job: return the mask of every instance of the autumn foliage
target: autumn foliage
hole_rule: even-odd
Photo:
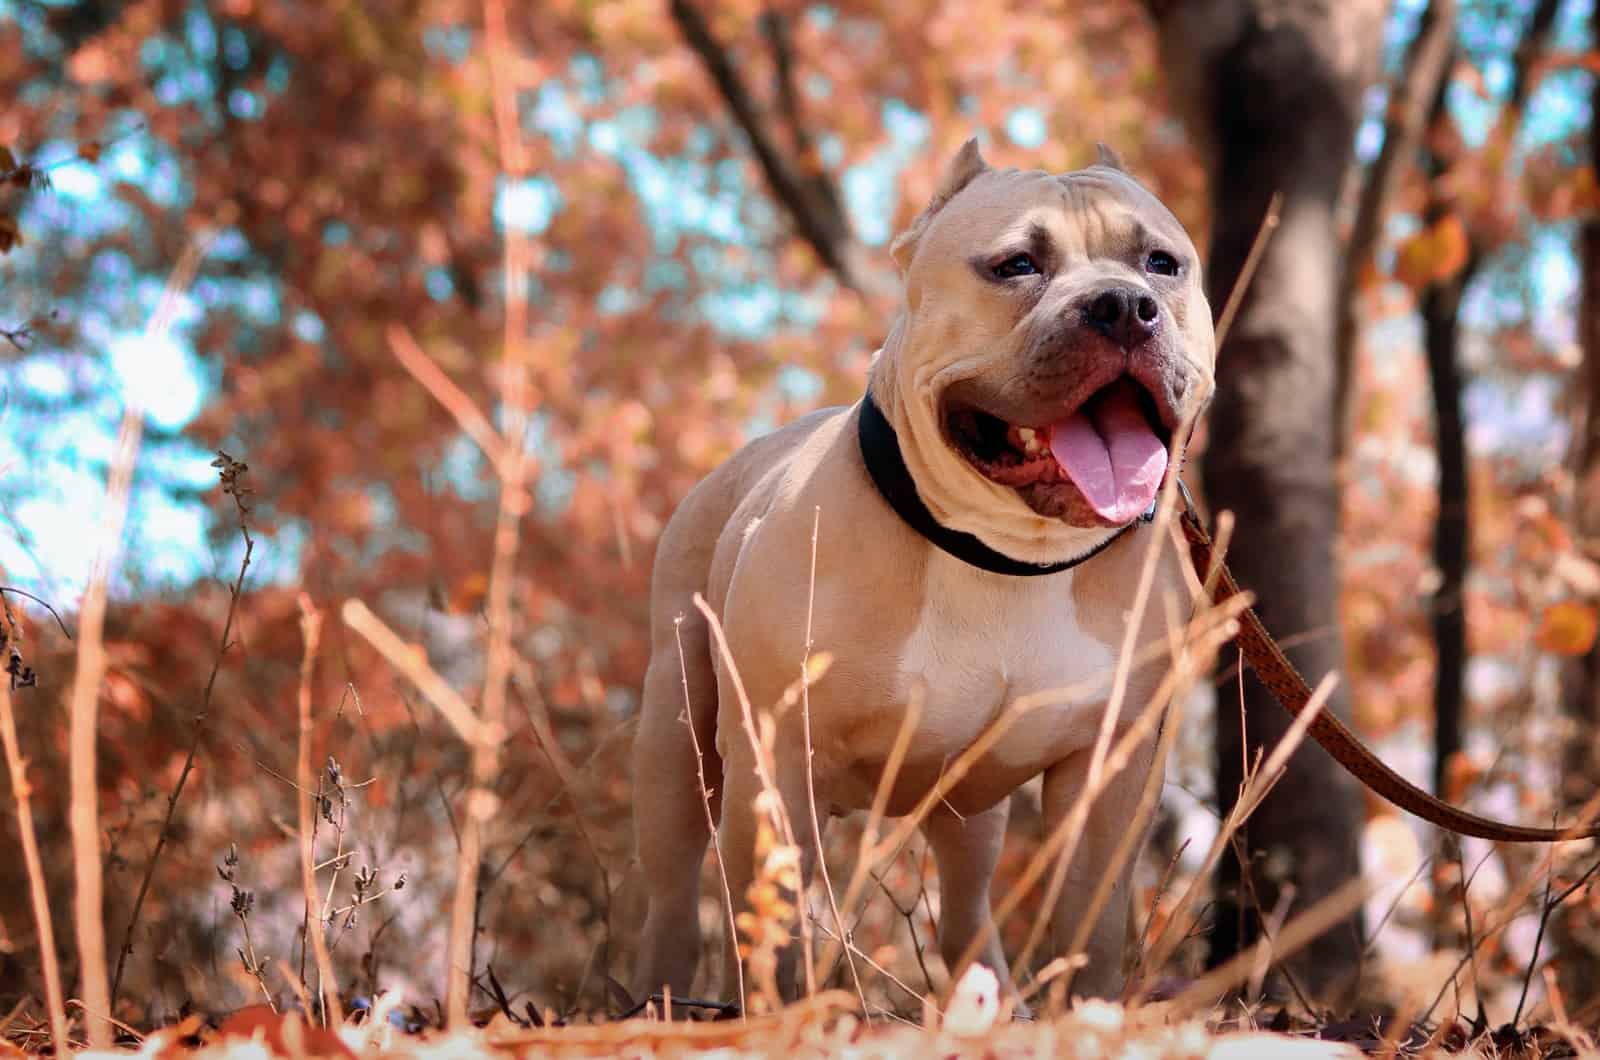
[[[29,441],[70,411],[110,438],[122,413],[127,380],[104,367],[114,335],[148,335],[165,289],[204,398],[192,418],[147,423],[126,551],[111,582],[97,740],[104,912],[118,1018],[137,1028],[189,1027],[251,1003],[291,1006],[318,982],[297,844],[297,796],[311,799],[315,879],[338,997],[360,1008],[393,991],[401,1025],[440,1022],[448,919],[474,752],[428,694],[339,616],[360,600],[476,710],[486,678],[497,518],[515,518],[520,546],[508,568],[504,738],[483,813],[469,1009],[531,1026],[617,1015],[642,905],[631,854],[628,755],[648,641],[646,608],[652,547],[679,498],[742,442],[813,407],[855,400],[898,297],[885,243],[927,198],[943,160],[976,131],[993,163],[1069,170],[1107,142],[1204,242],[1210,224],[1201,156],[1170,105],[1149,14],[1132,0],[1008,6],[991,18],[958,3],[695,4],[799,189],[786,199],[681,19],[656,0],[508,4],[506,67],[496,75],[477,1],[136,0],[0,7],[0,375],[13,405],[0,432],[0,529],[21,557],[47,528],[12,514],[40,489]],[[1444,124],[1427,135],[1463,138],[1448,213],[1427,220],[1428,174],[1407,170],[1375,262],[1357,289],[1364,326],[1343,479],[1341,622],[1358,727],[1420,777],[1430,714],[1433,473],[1427,382],[1409,321],[1421,292],[1486,259],[1468,364],[1484,428],[1472,448],[1472,572],[1463,598],[1471,653],[1470,728],[1449,797],[1531,822],[1565,807],[1559,768],[1571,732],[1555,706],[1557,664],[1595,647],[1600,567],[1574,516],[1595,485],[1573,475],[1565,447],[1586,410],[1570,289],[1551,302],[1541,280],[1600,197],[1579,126],[1508,142]],[[1424,883],[1369,909],[1369,930],[1408,932],[1376,962],[1362,999],[1418,1019],[1470,943],[1464,909],[1487,917],[1540,855],[1472,847],[1486,881],[1466,889],[1429,837],[1371,807],[1373,864]],[[72,939],[66,709],[78,644],[33,600],[6,592],[5,640],[39,681],[12,693],[69,996],[82,966]],[[917,844],[892,863],[858,930],[858,946],[886,970],[869,992],[876,1011],[912,1012],[947,985],[930,943],[938,890]],[[1164,924],[1160,895],[1196,871],[1176,854],[1211,797],[1203,728],[1197,727],[1140,884],[1140,915]],[[23,863],[0,858],[0,1004],[42,1028],[40,954]],[[1510,1021],[1538,922],[1537,898],[1478,955],[1472,991]],[[81,581],[18,561],[0,579],[57,606],[75,631]],[[303,604],[325,616],[308,680],[311,783],[296,776]],[[139,544],[143,526],[178,517],[204,521],[206,547],[178,563]],[[1574,94],[1593,63],[1586,38],[1541,64],[1542,91]],[[1580,889],[1565,944],[1600,950],[1600,896]],[[1012,879],[1039,839],[1023,798],[1000,871]],[[503,508],[498,444],[521,451],[526,477]],[[833,217],[837,268],[795,217]],[[1479,72],[1494,56],[1465,53],[1452,76],[1491,102]],[[1189,939],[1166,971],[1180,980],[1199,972],[1204,948]],[[1575,849],[1549,869],[1556,892],[1588,868]],[[219,451],[234,475],[229,493],[201,478]],[[106,477],[109,443],[68,455]],[[506,387],[512,348],[526,366],[525,389]],[[1563,1001],[1592,1022],[1600,992]],[[1562,1002],[1534,978],[1542,1019]],[[830,849],[848,859],[857,837],[847,826]],[[526,260],[507,263],[508,234],[525,242]],[[28,382],[47,368],[67,379],[59,388]],[[1006,926],[1012,953],[1029,925]]]

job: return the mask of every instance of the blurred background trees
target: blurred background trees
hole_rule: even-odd
[[[815,405],[855,400],[894,307],[887,239],[924,202],[945,158],[974,133],[995,163],[1068,170],[1110,143],[1209,248],[1209,287],[1219,310],[1275,192],[1284,216],[1221,358],[1221,388],[1198,461],[1209,505],[1239,513],[1234,564],[1307,671],[1344,670],[1344,706],[1404,771],[1482,809],[1523,820],[1545,819],[1592,774],[1595,600],[1592,316],[1579,292],[1593,282],[1592,5],[1525,0],[1327,4],[1093,2],[969,6],[543,0],[512,13],[513,79],[532,177],[512,180],[498,162],[480,7],[465,0],[131,0],[125,3],[0,1],[1,263],[0,559],[6,582],[70,608],[81,590],[113,430],[127,403],[144,409],[147,433],[108,631],[110,666],[101,712],[109,938],[120,943],[189,744],[200,751],[132,941],[122,992],[156,1012],[240,1002],[259,990],[240,965],[232,887],[253,893],[257,943],[292,967],[302,960],[291,823],[299,589],[325,606],[364,598],[466,690],[479,680],[494,471],[399,358],[419,348],[496,420],[505,230],[529,237],[533,412],[525,439],[534,483],[518,567],[511,739],[485,853],[477,962],[544,1004],[601,1009],[639,910],[628,880],[626,747],[645,653],[645,591],[653,542],[678,497],[742,441]],[[402,980],[424,997],[440,983],[415,953],[439,953],[467,754],[368,648],[329,623],[315,697],[329,881],[351,909],[327,930],[347,991]],[[1186,969],[1236,946],[1358,870],[1404,878],[1431,853],[1434,837],[1386,818],[1309,751],[1248,832],[1249,889],[1221,881],[1209,943],[1185,950]],[[1276,707],[1223,679],[1213,733],[1179,757],[1156,866],[1187,837],[1200,849],[1250,750],[1280,731]],[[1452,862],[1431,887],[1377,900],[1366,920],[1320,942],[1299,969],[1316,990],[1370,983],[1461,916]],[[38,609],[14,600],[42,686],[17,698],[42,791],[61,779],[69,646]],[[207,719],[195,721],[242,547],[233,507],[211,489],[215,448],[248,460],[256,554]],[[36,983],[30,920],[20,898],[1,906],[0,996]],[[884,901],[868,917],[912,977],[927,924]],[[1467,900],[1490,902],[1534,855],[1510,850],[1487,861]],[[65,819],[40,800],[48,869],[66,909]],[[144,328],[185,255],[195,263],[166,338]],[[1589,906],[1577,903],[1556,959],[1600,940]],[[1531,924],[1482,960],[1518,970],[1532,955]],[[917,858],[908,855],[885,884],[915,913]],[[1007,865],[1036,838],[1021,812]],[[18,865],[2,864],[0,893],[22,896]],[[233,885],[215,879],[234,842]]]

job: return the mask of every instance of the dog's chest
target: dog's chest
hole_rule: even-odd
[[[1113,648],[1084,630],[1068,577],[1013,579],[973,578],[966,570],[944,571],[931,570],[920,613],[893,666],[893,678],[867,724],[857,728],[845,753],[858,776],[873,776],[887,754],[910,702],[921,702],[921,713],[903,776],[916,788],[920,777],[937,775],[981,737],[987,728],[1020,701],[1029,703],[972,769],[967,786],[981,803],[999,795],[1093,741],[1110,687],[1116,657]]]

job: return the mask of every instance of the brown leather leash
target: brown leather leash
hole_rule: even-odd
[[[1548,842],[1600,836],[1600,823],[1561,828],[1520,826],[1476,815],[1435,798],[1391,769],[1332,713],[1324,710],[1310,724],[1309,733],[1344,769],[1374,793],[1399,808],[1454,833],[1505,842]],[[1312,689],[1261,622],[1253,607],[1246,607],[1239,616],[1239,631],[1235,639],[1242,657],[1290,715],[1298,717],[1312,697]],[[1189,546],[1195,570],[1202,583],[1214,576],[1213,602],[1219,604],[1242,591],[1225,564],[1216,560],[1213,543],[1186,490],[1182,491],[1180,524]]]

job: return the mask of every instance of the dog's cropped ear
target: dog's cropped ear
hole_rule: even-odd
[[[967,140],[947,167],[932,198],[907,229],[891,243],[891,255],[902,270],[908,267],[918,241],[932,218],[957,194],[977,177],[991,168],[982,156],[976,138]]]
[[[1096,142],[1097,158],[1096,165],[1126,173],[1126,168],[1117,153],[1103,142]]]

